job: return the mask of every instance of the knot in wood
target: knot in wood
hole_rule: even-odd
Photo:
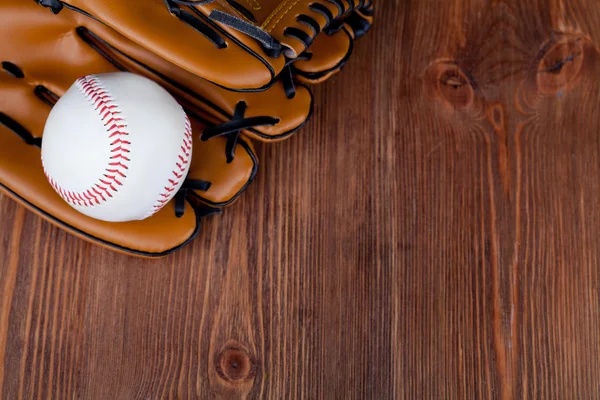
[[[459,108],[466,107],[472,103],[474,95],[474,91],[470,80],[457,64],[451,61],[437,61],[428,68],[425,77],[426,91],[432,96],[443,100],[454,108]]]
[[[541,55],[537,70],[537,85],[540,92],[547,94],[552,94],[561,91],[576,81],[582,68],[584,60],[584,46],[587,41],[582,35],[567,34],[563,34],[549,41],[542,49]]]
[[[221,378],[232,383],[244,381],[254,378],[257,368],[256,363],[246,350],[241,347],[233,346],[227,346],[222,350],[217,359],[216,368],[218,373]]]

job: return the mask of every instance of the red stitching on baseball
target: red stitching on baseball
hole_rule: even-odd
[[[101,186],[100,184],[96,184],[95,187],[103,191],[105,195],[112,198],[113,197],[111,193],[110,192],[107,187]]]
[[[120,162],[111,162],[110,161],[109,166],[115,166],[120,167],[126,169],[128,169],[128,167]],[[119,171],[118,170],[110,169],[106,169],[107,172]],[[124,174],[120,174],[124,177],[126,176]]]
[[[128,136],[127,125],[123,123],[124,119],[119,116],[121,112],[117,110],[118,106],[108,91],[97,77],[91,76],[84,76],[76,80],[76,85],[94,107],[107,130],[109,140],[119,135],[119,137],[110,143],[112,155],[109,160],[124,160],[109,162],[105,171],[111,174],[105,174],[92,187],[81,192],[68,191],[58,185],[56,181],[49,175],[44,166],[44,171],[51,185],[67,203],[80,206],[91,207],[101,204],[100,200],[107,201],[105,196],[114,197],[111,192],[118,192],[114,184],[123,185],[117,177],[126,178],[125,172],[128,168],[127,164],[130,160],[125,154],[130,152],[127,146],[132,145],[130,141],[121,139],[121,136]],[[96,187],[104,192],[99,192]]]
[[[128,141],[125,141],[119,138],[116,139],[116,140],[111,143],[111,147],[112,146],[116,144],[129,144],[127,145],[132,144]]]
[[[184,113],[185,121],[185,135],[183,139],[183,143],[180,154],[178,155],[178,159],[181,160],[182,164],[176,162],[177,170],[172,170],[172,172],[176,179],[168,179],[169,185],[164,187],[165,191],[158,196],[161,196],[153,206],[153,213],[158,211],[167,204],[172,193],[176,188],[184,177],[185,169],[183,165],[187,165],[189,163],[192,143],[192,131],[191,124],[188,117]]]

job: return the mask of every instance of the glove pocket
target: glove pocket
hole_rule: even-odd
[[[176,217],[173,204],[169,204],[153,216],[144,220],[119,223],[105,222],[88,217],[75,210],[60,197],[49,184],[43,170],[40,154],[40,134],[33,135],[22,123],[6,113],[0,112],[0,190],[32,211],[58,227],[89,242],[117,251],[143,257],[162,257],[183,247],[197,235],[200,226],[198,214],[190,204],[186,204],[184,214]],[[43,119],[44,113],[32,115],[32,119]]]

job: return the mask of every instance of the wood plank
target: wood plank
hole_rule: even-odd
[[[5,197],[0,197],[0,391],[2,398],[109,398],[412,399],[416,398],[581,399],[600,398],[600,249],[597,233],[600,223],[600,130],[599,81],[600,5],[589,0],[559,1],[422,0],[377,2],[376,23],[369,35],[357,43],[352,59],[340,74],[315,88],[316,109],[311,122],[287,142],[257,146],[262,168],[249,190],[226,213],[206,219],[198,237],[183,250],[161,260],[143,260],[110,252],[64,233]]]

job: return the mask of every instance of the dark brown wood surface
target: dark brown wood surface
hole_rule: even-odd
[[[600,3],[591,0],[505,1],[465,0],[378,1],[375,25],[367,37],[358,42],[352,59],[340,75],[315,88],[317,106],[312,121],[288,142],[258,147],[262,169],[252,187],[225,214],[207,219],[198,238],[182,251],[161,260],[142,260],[110,252],[63,233],[6,197],[0,197],[0,390],[3,398],[106,399],[216,398],[289,399],[415,399],[426,398],[600,399],[600,56]]]

